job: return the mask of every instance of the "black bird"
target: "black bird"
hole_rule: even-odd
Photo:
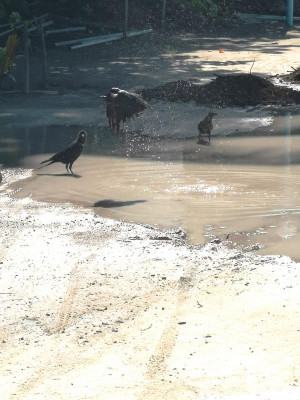
[[[57,162],[60,162],[66,165],[66,169],[69,174],[69,170],[73,175],[72,166],[73,164],[77,159],[80,155],[83,149],[87,136],[87,132],[83,130],[81,130],[78,135],[78,138],[73,142],[65,149],[58,153],[54,155],[50,158],[46,160],[41,162],[41,164],[47,163],[48,161],[48,164],[39,168],[39,169],[47,166]]]
[[[111,88],[107,95],[99,97],[106,99],[105,100],[107,104],[106,113],[109,123],[110,128],[114,133],[119,134],[120,132],[120,124],[121,120],[124,124],[128,118],[128,120],[137,116],[143,111],[147,108],[151,108],[147,102],[138,94],[129,92],[118,88]]]
[[[210,139],[212,128],[213,130],[212,118],[216,115],[218,115],[215,113],[210,111],[204,119],[198,124],[199,136],[199,141],[201,141],[201,136],[204,135],[208,135],[209,141],[210,143]]]

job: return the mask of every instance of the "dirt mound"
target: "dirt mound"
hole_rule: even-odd
[[[300,93],[288,88],[276,86],[268,80],[258,76],[249,74],[236,74],[232,75],[225,75],[219,76],[208,84],[202,85],[193,80],[186,81],[182,80],[171,82],[153,89],[145,89],[140,92],[144,99],[149,100],[153,98],[174,102],[179,101],[187,102],[190,101],[195,101],[199,104],[221,106],[245,106],[268,105],[279,105],[300,104]]]
[[[281,77],[284,80],[293,83],[299,84],[300,82],[300,67],[297,67],[299,68],[293,70],[290,74],[285,75]]]

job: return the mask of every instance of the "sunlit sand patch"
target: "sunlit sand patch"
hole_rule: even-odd
[[[3,190],[8,188],[9,185],[18,181],[28,178],[32,175],[32,169],[25,169],[19,168],[17,169],[5,169],[1,170],[1,171],[3,178],[2,182],[0,186],[0,191],[4,191]]]

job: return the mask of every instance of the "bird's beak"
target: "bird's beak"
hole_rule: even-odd
[[[106,99],[108,97],[105,95],[100,95],[99,98],[103,98]]]

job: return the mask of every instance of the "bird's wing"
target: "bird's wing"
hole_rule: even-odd
[[[150,107],[147,102],[138,95],[133,93],[130,93],[126,91],[120,91],[115,101],[117,107],[119,107],[125,110],[129,113],[133,115],[138,113],[144,110],[145,109]]]
[[[204,121],[200,121],[200,123],[198,125],[198,130],[203,130],[205,127],[205,123],[202,122]]]
[[[69,159],[72,155],[78,144],[76,139],[76,141],[73,142],[67,147],[63,150],[57,153],[50,158],[49,161],[58,162],[66,160],[64,159]]]

